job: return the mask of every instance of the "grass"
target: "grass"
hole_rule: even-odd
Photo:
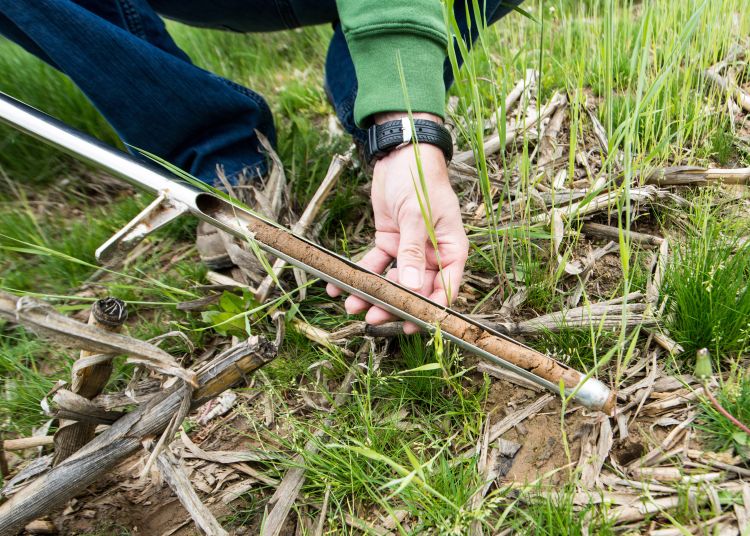
[[[699,348],[708,348],[715,355],[728,359],[743,353],[746,347],[750,333],[750,289],[747,285],[747,278],[750,273],[750,244],[742,243],[741,239],[747,228],[745,223],[730,217],[721,217],[714,208],[715,198],[710,194],[696,198],[689,214],[684,238],[677,241],[673,259],[667,270],[665,282],[665,292],[668,297],[668,309],[667,324],[673,336],[684,348],[687,355],[694,355]]]
[[[0,421],[4,430],[22,436],[31,435],[32,430],[48,419],[43,413],[40,402],[54,385],[54,377],[67,376],[70,358],[64,355],[58,355],[53,361],[39,359],[44,353],[44,344],[21,329],[12,329],[6,324],[0,322],[0,408]]]
[[[533,492],[523,498],[522,504],[513,508],[508,525],[514,532],[534,534],[540,536],[582,536],[593,533],[604,536],[616,534],[612,521],[607,519],[606,512],[590,506],[580,509],[575,506],[574,501],[575,488],[566,485],[561,490],[535,495]]]
[[[561,309],[576,280],[564,278],[551,245],[551,230],[538,206],[528,202],[509,212],[506,203],[539,192],[534,140],[526,134],[488,159],[483,151],[487,120],[494,115],[503,135],[507,112],[499,105],[528,68],[540,71],[540,106],[559,90],[572,102],[568,127],[572,135],[562,154],[569,172],[577,169],[576,154],[585,153],[602,168],[603,190],[617,199],[605,221],[621,229],[645,225],[630,212],[629,198],[638,178],[659,165],[747,165],[750,151],[727,115],[726,96],[708,89],[703,72],[750,31],[750,17],[741,0],[667,2],[615,0],[525,2],[526,16],[515,14],[484,32],[457,76],[450,94],[459,98],[454,116],[460,149],[471,149],[479,161],[475,190],[459,192],[485,209],[486,220],[471,223],[471,273],[492,281],[496,289],[481,308],[494,313],[505,298],[525,287],[529,294],[520,314],[525,318]],[[313,344],[290,325],[279,357],[260,374],[256,387],[265,390],[286,435],[273,438],[294,454],[311,439],[321,448],[304,454],[306,499],[318,504],[329,491],[328,531],[354,534],[346,516],[367,519],[368,513],[407,510],[409,521],[395,530],[404,533],[464,534],[477,523],[489,533],[578,534],[615,532],[606,506],[573,504],[574,482],[564,483],[552,493],[541,488],[521,493],[498,485],[474,505],[470,497],[484,482],[475,458],[460,459],[456,453],[477,444],[492,408],[489,379],[468,371],[453,348],[417,335],[375,347],[384,354],[379,367],[361,367],[347,402],[329,414],[298,406],[299,381],[314,386],[313,363],[330,362],[321,377],[328,388],[341,382],[350,361],[337,350]],[[5,186],[0,194],[0,288],[43,294],[69,314],[88,305],[76,292],[96,273],[93,250],[150,200],[142,196],[91,188],[93,171],[24,136],[0,126],[0,175]],[[747,362],[749,245],[739,242],[749,231],[718,189],[697,196],[681,191],[691,206],[653,206],[649,210],[671,240],[673,253],[662,291],[667,297],[662,324],[689,354],[708,346],[729,377],[718,397],[740,420],[749,421],[750,382],[741,373]],[[320,77],[331,29],[324,26],[280,34],[244,35],[194,29],[169,22],[169,30],[198,65],[268,95],[279,129],[278,151],[291,185],[290,205],[298,215],[324,175],[332,153],[349,150],[350,139],[329,127],[332,116]],[[114,294],[130,302],[129,333],[144,339],[176,328],[200,348],[217,338],[221,317],[176,311],[175,304],[200,297],[206,274],[190,247],[194,226],[187,218],[146,241],[148,250],[122,269],[94,283],[92,295]],[[23,436],[46,420],[38,404],[55,379],[68,377],[73,354],[49,347],[31,335],[4,324],[0,326],[0,419],[5,434]],[[119,143],[111,129],[67,79],[7,42],[0,42],[0,88],[111,144]],[[587,372],[612,355],[612,362],[595,373],[618,382],[646,337],[632,337],[624,330],[572,329],[564,326],[527,342]],[[324,209],[318,235],[324,245],[350,256],[366,248],[370,238],[365,173],[356,168],[346,172]],[[582,304],[645,290],[650,252],[638,248],[621,235],[617,284],[588,284]],[[304,302],[283,304],[314,326],[333,332],[352,320],[314,284]],[[256,304],[238,293],[210,311],[235,317],[229,334],[270,333],[267,312],[242,316]],[[746,439],[706,405],[699,424],[712,449],[745,451]],[[268,489],[254,489],[228,521],[251,527],[262,519]],[[581,257],[580,217],[563,218],[565,236],[559,251],[568,260]],[[609,136],[608,157],[594,143],[586,106],[592,107]],[[707,515],[685,506],[672,521],[685,527]],[[179,358],[191,358],[187,345],[178,338],[165,341],[165,349]],[[131,371],[119,361],[112,387],[122,388]],[[248,425],[258,434],[269,433],[248,414]],[[671,520],[656,515],[647,521],[662,527]],[[279,477],[290,464],[275,462]]]
[[[702,412],[699,418],[699,426],[712,449],[720,453],[731,449],[745,460],[750,460],[750,436],[741,430],[726,417],[719,412],[707,399],[701,402]],[[742,423],[746,425],[750,422],[750,376],[745,371],[737,381],[725,383],[715,397],[721,406]]]
[[[458,464],[447,449],[450,444],[471,444],[481,423],[481,406],[486,394],[484,388],[470,393],[460,380],[465,371],[457,368],[455,349],[445,349],[443,356],[418,335],[400,339],[399,358],[383,365],[380,373],[360,375],[354,385],[349,402],[328,417],[336,424],[320,425],[326,435],[322,438],[314,437],[306,421],[298,424],[302,444],[311,440],[320,447],[315,453],[301,451],[309,474],[305,489],[308,495],[321,500],[327,489],[333,503],[343,508],[354,499],[353,510],[372,502],[388,509],[396,496],[403,507],[421,518],[422,524],[414,530],[435,530],[442,534],[455,533],[486,513],[469,509],[469,499],[482,482],[472,458]]]
[[[590,329],[572,328],[563,326],[557,331],[547,331],[542,333],[531,343],[533,347],[581,371],[588,371],[597,364],[607,351],[616,346],[618,338],[617,334],[603,331],[593,324]]]

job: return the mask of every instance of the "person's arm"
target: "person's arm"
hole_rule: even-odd
[[[381,274],[395,258],[397,265],[386,276],[440,303],[449,304],[458,292],[468,252],[468,242],[463,227],[458,200],[450,185],[445,157],[439,147],[421,143],[419,149],[427,192],[422,194],[413,146],[409,145],[395,150],[375,163],[371,195],[376,227],[375,246],[360,262],[361,266]],[[440,0],[390,0],[386,2],[370,0],[338,0],[339,14],[355,67],[359,87],[355,107],[355,119],[361,128],[406,116],[407,106],[398,66],[400,58],[409,98],[408,102],[415,117],[442,122],[445,110],[445,91],[443,71],[447,42]],[[368,310],[365,320],[375,325],[392,319],[390,314],[353,295],[345,303],[347,312],[354,314]],[[429,199],[438,247],[437,255],[430,241],[417,193]],[[329,284],[328,291],[331,296],[339,296],[340,290]],[[418,331],[415,325],[406,325],[407,333]]]
[[[359,126],[367,127],[377,113],[407,110],[397,60],[400,56],[412,111],[430,113],[444,118],[445,106],[445,88],[443,78],[444,61],[446,56],[447,38],[440,0],[336,0],[342,27],[356,71],[358,90],[354,112],[355,121]]]

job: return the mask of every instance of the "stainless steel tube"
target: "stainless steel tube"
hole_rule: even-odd
[[[146,164],[129,155],[100,142],[29,106],[0,92],[0,120],[13,126],[84,161],[89,162],[139,188],[154,194],[163,195],[173,203],[183,204],[193,215],[241,239],[248,239],[248,221],[253,218],[279,228],[280,226],[212,194],[199,191],[165,171]],[[435,326],[411,315],[340,280],[333,274],[315,269],[301,261],[276,249],[273,244],[258,243],[261,249],[285,260],[293,265],[387,310],[400,318],[414,322],[430,332],[435,331]],[[607,386],[595,378],[586,378],[578,372],[580,379],[577,385],[568,387],[567,392],[573,394],[576,401],[589,408],[609,411],[614,403],[613,394]],[[493,362],[559,394],[559,386],[447,332],[443,332],[443,336],[475,354]],[[529,348],[524,345],[452,310],[431,302],[435,306],[492,335],[507,340],[518,347]],[[361,271],[366,271],[349,260],[326,250],[302,237],[295,237]],[[430,302],[424,297],[383,278],[379,275],[368,272],[379,277],[389,285],[394,285],[411,294],[416,299]],[[554,363],[570,371],[570,367],[556,362]],[[555,361],[545,356],[551,362]]]
[[[0,120],[77,158],[92,164],[141,189],[154,194],[164,191],[171,197],[183,203],[194,206],[194,200],[198,192],[188,185],[178,182],[177,178],[165,171],[149,166],[127,154],[84,134],[38,110],[5,94],[0,91]]]

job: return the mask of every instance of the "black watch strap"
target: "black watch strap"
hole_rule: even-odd
[[[381,158],[397,147],[406,145],[412,142],[412,131],[408,116],[398,120],[372,125],[367,131],[366,157],[369,163]],[[450,161],[453,155],[453,146],[451,134],[444,126],[439,123],[424,119],[414,119],[414,132],[417,142],[434,145],[440,148],[443,152],[447,161]]]

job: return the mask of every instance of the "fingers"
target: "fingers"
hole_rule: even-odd
[[[425,249],[428,236],[425,223],[420,212],[413,208],[406,212],[399,222],[400,237],[397,256],[398,276],[399,283],[412,290],[419,291],[425,286]]]
[[[376,306],[371,306],[366,315],[365,320],[368,324],[375,325],[380,325],[396,319],[392,314]],[[426,284],[417,292],[424,296],[430,296],[433,292],[433,285],[435,280],[436,272],[428,270],[424,279]],[[403,330],[405,334],[413,334],[418,332],[422,328],[411,322],[405,322]],[[398,281],[398,268],[390,269],[386,276],[389,280]]]
[[[361,299],[369,309],[365,317],[365,321],[369,324],[374,325],[379,325],[394,320],[395,318],[392,314],[376,306],[370,306],[370,304]],[[398,269],[394,268],[389,270],[385,277],[392,281],[398,281]]]

